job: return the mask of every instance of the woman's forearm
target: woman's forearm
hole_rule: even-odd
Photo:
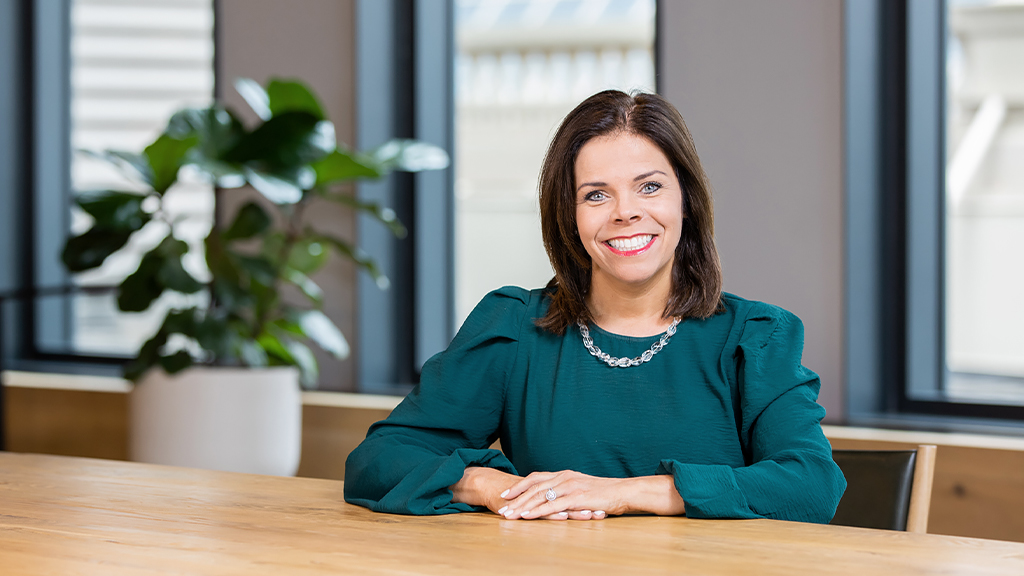
[[[681,515],[685,513],[685,504],[675,487],[673,475],[656,475],[632,478],[626,480],[624,499],[626,503],[625,513],[648,513],[667,516],[674,515]]]

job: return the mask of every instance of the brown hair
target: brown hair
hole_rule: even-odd
[[[616,90],[607,90],[589,97],[565,117],[554,136],[545,156],[540,177],[540,205],[543,242],[556,276],[547,284],[551,302],[545,317],[535,320],[539,327],[561,334],[579,319],[585,322],[592,320],[586,302],[591,282],[591,260],[580,239],[576,219],[575,162],[580,149],[593,138],[618,132],[633,134],[650,140],[663,152],[673,167],[683,193],[682,209],[684,216],[680,240],[675,252],[671,294],[663,316],[706,318],[721,310],[721,267],[714,241],[712,201],[709,182],[698,158],[693,140],[679,112],[665,99],[655,94],[637,93],[631,96]]]

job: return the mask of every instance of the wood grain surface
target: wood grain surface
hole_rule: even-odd
[[[341,481],[270,477],[58,456],[0,453],[0,572],[7,576],[47,574],[331,574],[628,573],[761,574],[1024,574],[1024,544],[946,536],[904,533],[762,520],[717,521],[653,517],[624,517],[592,522],[509,521],[490,514],[463,514],[434,517],[410,517],[376,514],[343,502]]]

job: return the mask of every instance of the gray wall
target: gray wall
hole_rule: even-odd
[[[354,142],[355,111],[354,68],[355,63],[354,0],[303,0],[297,3],[274,0],[221,0],[219,16],[218,71],[222,95],[233,109],[249,110],[232,86],[235,78],[248,76],[263,84],[272,76],[298,78],[308,82],[319,95],[329,117],[335,123],[338,140],[350,144]],[[334,257],[327,266],[314,278],[327,294],[325,312],[332,318],[349,340],[353,350],[350,359],[343,361],[334,360],[314,348],[321,362],[320,389],[354,391],[358,345],[356,338],[356,320],[355,267]],[[350,211],[329,203],[318,203],[307,210],[307,220],[319,229],[336,234],[351,241],[355,239],[354,219]],[[218,207],[221,218],[230,218],[241,202],[250,197],[251,191],[225,191]]]
[[[661,2],[661,93],[676,105],[686,120],[715,191],[716,235],[724,269],[726,290],[744,297],[779,305],[797,314],[804,321],[806,337],[804,364],[820,374],[822,381],[820,400],[833,422],[844,418],[843,324],[842,0],[674,0]]]
[[[25,134],[23,129],[27,127],[23,121],[25,113],[24,90],[23,49],[21,2],[2,2],[0,6],[0,292],[16,288],[20,283],[20,260],[19,256],[23,231],[18,216],[21,204],[28,195],[24,193]]]

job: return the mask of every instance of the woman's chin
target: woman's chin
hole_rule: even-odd
[[[601,275],[607,283],[640,288],[652,285],[663,279],[667,281],[670,277],[665,268],[659,269],[648,267],[623,267],[615,269],[601,271]]]

